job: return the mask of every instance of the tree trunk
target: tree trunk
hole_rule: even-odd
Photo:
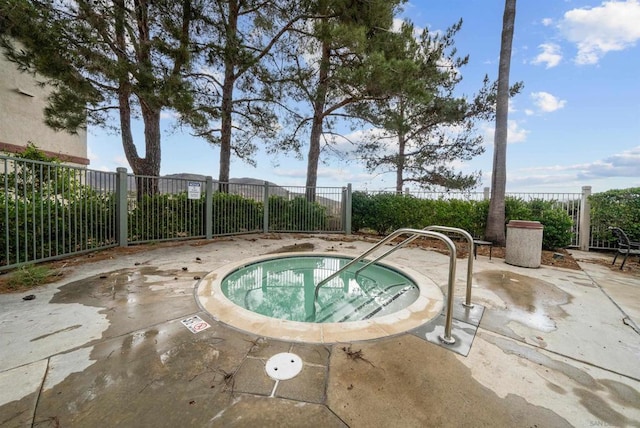
[[[158,191],[158,182],[157,178],[160,174],[161,149],[160,142],[161,138],[160,127],[160,109],[151,109],[142,104],[142,116],[144,124],[145,146],[145,157],[141,158],[138,154],[137,149],[134,143],[131,128],[131,115],[128,91],[125,83],[125,88],[121,90],[119,97],[119,107],[121,134],[125,155],[134,175],[139,176],[136,180],[137,194],[138,200],[144,195],[155,195]]]
[[[396,164],[396,193],[399,195],[403,193],[404,176],[405,156],[406,138],[404,130],[404,123],[399,127],[398,140],[398,156]],[[399,114],[400,118],[404,118],[404,104],[401,99],[399,102]]]
[[[233,74],[233,69],[229,70],[225,70],[225,78],[222,90],[223,91],[221,107],[221,129],[220,152],[219,190],[224,193],[228,192],[230,170],[231,148],[232,126],[232,101],[234,85]]]
[[[227,28],[225,56],[224,60],[225,72],[222,90],[221,115],[221,129],[219,175],[219,190],[224,193],[228,193],[229,186],[232,132],[233,93],[234,89],[236,76],[235,77],[234,57],[237,51],[238,43],[237,39],[239,8],[238,2],[234,0],[229,1],[229,20]]]
[[[144,126],[145,150],[145,157],[141,158],[134,143],[131,125],[131,110],[130,99],[132,95],[132,87],[128,73],[122,73],[119,82],[118,96],[121,134],[125,155],[134,175],[136,175],[137,196],[139,200],[145,195],[155,195],[158,191],[158,182],[157,178],[160,174],[161,149],[160,116],[161,106],[155,105],[149,100],[138,97]],[[119,58],[124,64],[127,60],[124,53],[127,45],[124,14],[126,10],[124,1],[118,1],[113,3],[116,8],[115,31]],[[140,45],[145,45],[148,40],[148,23],[146,17],[147,8],[140,3],[137,10],[138,27],[140,40],[145,42]],[[150,61],[150,54],[147,47],[138,53],[138,60],[147,66]]]
[[[160,174],[161,158],[161,142],[160,119],[161,108],[157,107],[150,107],[146,104],[141,102],[141,108],[144,125],[145,145],[145,158],[141,159],[140,165],[141,175],[147,176],[143,181],[142,185],[138,184],[138,195],[153,195],[158,193],[158,178]]]
[[[323,123],[325,111],[325,106],[329,80],[328,81],[330,54],[330,48],[328,42],[323,42],[322,47],[322,55],[320,64],[318,86],[314,103],[314,111],[310,139],[308,158],[306,189],[306,199],[311,202],[315,201],[316,197],[317,176],[320,153],[320,142],[323,131]]]
[[[496,113],[496,123],[494,141],[494,150],[490,204],[485,235],[485,239],[492,241],[498,245],[505,245],[505,200],[506,178],[506,159],[508,127],[509,76],[516,7],[516,0],[506,0],[504,10],[499,67]]]

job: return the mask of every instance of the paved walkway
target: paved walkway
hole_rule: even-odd
[[[473,302],[486,307],[467,357],[409,333],[368,341],[328,344],[304,344],[253,335],[222,324],[200,308],[193,292],[201,277],[234,261],[302,244],[321,252],[339,252],[356,255],[373,244],[334,237],[291,235],[252,235],[228,239],[136,248],[133,254],[110,251],[68,262],[61,281],[35,290],[36,300],[22,301],[23,294],[0,294],[0,427],[190,426],[365,427],[484,426],[491,427],[640,426],[640,275],[619,272],[592,261],[593,253],[573,253],[583,271],[553,268],[527,269],[508,265],[501,259],[478,256],[474,270]],[[389,260],[429,276],[446,292],[448,256],[410,247],[394,253]],[[279,352],[293,352],[303,360],[302,372],[291,380],[275,381],[265,374],[266,360]],[[212,326],[194,335],[180,321],[198,315]],[[464,296],[467,264],[459,261],[455,295]]]

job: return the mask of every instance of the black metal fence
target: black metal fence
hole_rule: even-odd
[[[280,187],[266,182],[241,182],[219,183],[208,177],[155,177],[130,175],[123,167],[114,173],[43,162],[0,156],[0,269],[14,267],[33,262],[49,260],[109,247],[139,243],[268,232],[318,232],[351,233],[351,187],[315,187],[315,200],[309,201],[305,186]],[[611,249],[611,242],[602,238],[606,225],[590,224],[589,200],[590,188],[585,186],[580,193],[508,193],[507,196],[527,200],[537,199],[548,201],[565,210],[573,219],[573,246],[583,249]],[[458,199],[479,201],[489,198],[489,190],[482,192],[411,192],[413,196],[432,199]]]
[[[323,232],[350,233],[350,187],[315,187],[315,201],[307,200],[305,187],[281,187],[266,183],[216,183],[212,179],[136,176],[127,174],[126,169],[120,167],[116,173],[91,170],[57,164],[0,156],[0,170],[3,174],[0,186],[0,268],[10,268],[33,262],[50,260],[94,250],[137,243],[199,238],[260,232]]]

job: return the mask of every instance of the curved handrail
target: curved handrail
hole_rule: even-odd
[[[466,238],[469,244],[467,277],[466,290],[466,297],[463,306],[469,308],[473,308],[473,304],[471,302],[473,263],[473,258],[474,246],[473,237],[468,232],[463,229],[451,227],[434,225],[423,228],[425,231],[430,230],[452,232],[462,235]],[[361,267],[355,272],[356,276],[363,270],[372,264],[378,261],[415,240],[420,236],[416,234],[406,239],[380,256]]]
[[[445,328],[444,335],[438,336],[443,343],[450,345],[455,344],[455,339],[451,334],[452,326],[453,304],[454,285],[456,266],[456,247],[449,237],[441,233],[427,230],[404,228],[395,231],[380,241],[370,249],[351,261],[334,273],[321,281],[316,285],[314,295],[314,311],[317,300],[320,287],[324,285],[341,274],[350,267],[359,262],[386,243],[399,236],[405,234],[409,234],[416,235],[413,239],[419,236],[427,236],[435,238],[445,242],[449,250],[450,254],[449,270],[445,319]]]
[[[429,226],[424,230],[431,230],[444,231],[456,233],[463,235],[467,240],[469,244],[468,252],[467,273],[466,292],[465,301],[462,305],[468,308],[473,308],[474,305],[471,302],[473,269],[474,239],[466,230],[460,228],[432,225],[434,226]]]

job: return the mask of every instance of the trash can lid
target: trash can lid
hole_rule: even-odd
[[[525,229],[543,229],[543,225],[538,221],[513,220],[510,220],[508,224],[507,223],[507,227],[511,227]]]

